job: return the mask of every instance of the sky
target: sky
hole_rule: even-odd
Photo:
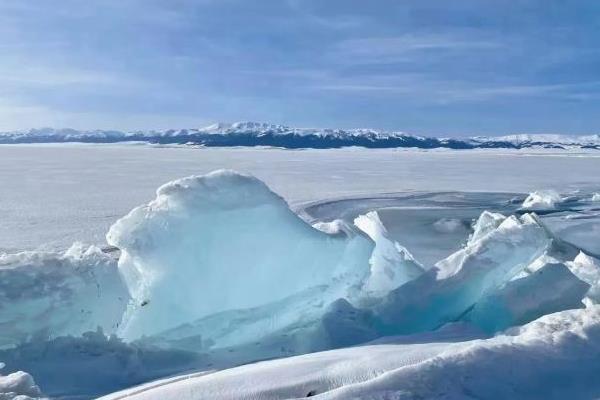
[[[199,127],[218,121],[262,121],[301,127],[372,128],[431,135],[458,136],[481,134],[540,133],[586,134],[600,132],[600,0],[376,0],[0,0],[0,131],[46,127],[86,129],[158,129]]]

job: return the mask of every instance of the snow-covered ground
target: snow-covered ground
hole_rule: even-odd
[[[313,397],[325,399],[592,398],[600,397],[600,334],[600,210],[595,198],[600,188],[600,159],[594,151],[437,151],[345,149],[341,150],[201,149],[139,145],[0,145],[0,180],[6,189],[0,197],[0,283],[0,362],[0,399],[28,399],[48,395],[61,398],[156,399],[280,399]],[[242,171],[203,174],[222,167]]]

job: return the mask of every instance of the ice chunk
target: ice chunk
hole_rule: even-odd
[[[481,299],[474,307],[467,319],[486,331],[491,333],[505,329],[511,326],[524,324],[549,313],[570,309],[581,308],[583,305],[581,301],[590,287],[587,283],[580,280],[563,264],[559,263],[547,264],[530,275],[526,277],[508,282],[505,286]]]
[[[594,193],[591,199],[594,202],[600,202],[600,193]]]
[[[529,194],[529,195],[524,201],[522,205],[522,209],[531,210],[548,210],[555,209],[557,205],[563,201],[563,199],[560,194],[553,190],[544,190],[542,191],[535,191]]]
[[[577,277],[591,286],[586,296],[594,303],[600,303],[600,260],[597,259],[588,255],[583,252],[580,252],[573,261],[564,263],[570,268],[571,272],[577,276]]]
[[[497,289],[521,272],[534,260],[544,253],[551,243],[551,238],[533,215],[525,214],[519,218],[512,216],[505,219],[498,227],[479,239],[468,243],[465,247],[437,264],[435,268],[429,270],[418,278],[391,292],[375,310],[384,327],[382,332],[389,334],[410,333],[435,329],[446,323],[458,319],[485,295]]]
[[[494,213],[486,210],[482,212],[482,213],[474,224],[473,227],[473,232],[468,240],[468,244],[471,244],[479,240],[490,232],[496,229],[507,217],[499,213]]]
[[[99,326],[107,333],[116,332],[128,302],[128,292],[118,272],[116,259],[93,246],[85,249],[81,244],[76,244],[64,253],[44,252],[28,252],[0,255],[0,347],[12,345],[33,337],[54,337],[62,335],[79,335],[86,331],[95,329]]]
[[[548,264],[561,262],[547,253],[544,253],[530,264],[527,267],[523,272],[525,274],[522,276],[527,276],[537,271],[542,268]]]
[[[354,220],[354,224],[371,238],[375,243],[375,247],[369,261],[371,266],[371,274],[364,288],[374,296],[382,296],[386,294],[390,291],[409,281],[414,279],[423,273],[424,269],[413,257],[407,249],[389,238],[386,228],[381,221],[377,212],[373,211],[359,216]]]
[[[267,359],[300,354],[352,345],[378,338],[372,311],[358,308],[345,299],[330,300],[326,287],[315,287],[280,301],[249,309],[227,311],[211,315],[141,340],[144,344],[165,349],[174,349],[198,351],[208,355],[212,364],[218,367],[242,364],[260,359]]]
[[[42,399],[43,396],[39,388],[35,383],[31,375],[23,371],[19,371],[5,376],[0,375],[0,400],[29,400]]]
[[[433,226],[436,231],[440,233],[450,233],[463,231],[465,230],[465,226],[461,220],[456,218],[442,218],[433,223]]]
[[[335,235],[353,237],[356,233],[353,229],[348,223],[340,219],[336,219],[328,222],[317,222],[312,225],[314,228],[319,230],[330,235]]]
[[[374,245],[369,239],[359,235],[349,238],[328,235],[310,226],[291,211],[284,200],[272,192],[264,183],[253,177],[229,171],[217,171],[203,176],[194,176],[170,182],[158,189],[156,199],[147,205],[136,208],[113,225],[107,235],[107,241],[122,250],[119,266],[135,301],[127,313],[120,334],[127,339],[153,334],[205,316],[223,311],[255,307],[283,299],[293,294],[315,286],[328,285],[334,298],[351,298],[358,291],[369,274],[369,259]]]

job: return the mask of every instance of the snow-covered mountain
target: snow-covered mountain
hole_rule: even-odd
[[[373,148],[385,148],[408,147],[429,149],[434,148],[469,149],[480,148],[581,148],[600,149],[600,135],[577,136],[559,135],[514,135],[494,137],[444,138],[418,136],[396,131],[386,131],[370,129],[338,129],[296,128],[283,125],[255,122],[239,122],[235,123],[217,123],[206,127],[190,129],[135,131],[55,129],[47,128],[0,133],[0,144],[27,143],[83,142],[88,143],[111,143],[131,141],[138,141],[159,144],[189,144],[209,146],[269,146],[287,148],[336,148],[354,146]]]

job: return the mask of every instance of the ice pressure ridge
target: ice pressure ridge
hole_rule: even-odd
[[[600,261],[555,237],[533,213],[513,217],[484,211],[473,226],[473,233],[460,250],[432,266],[422,266],[406,248],[392,240],[375,211],[359,216],[351,223],[338,220],[311,226],[291,211],[285,201],[256,178],[231,171],[218,171],[205,175],[179,179],[160,187],[154,200],[131,211],[111,227],[106,241],[120,250],[120,256],[77,245],[63,254],[31,252],[0,256],[0,348],[31,346],[31,342],[48,341],[48,346],[61,346],[61,336],[75,340],[100,326],[102,334],[115,335],[125,341],[102,343],[101,348],[125,348],[134,353],[150,348],[162,351],[184,351],[199,355],[214,368],[261,359],[285,356],[353,345],[385,336],[429,332],[459,321],[489,334],[562,310],[591,307],[600,300]],[[25,361],[9,349],[0,356],[11,361],[7,366],[14,369]],[[49,372],[27,370],[43,379]],[[176,366],[190,368],[188,358]]]

